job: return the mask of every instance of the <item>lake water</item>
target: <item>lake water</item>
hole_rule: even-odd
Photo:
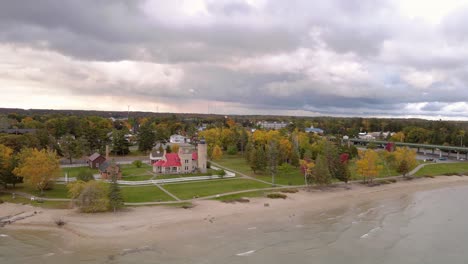
[[[345,263],[349,264],[360,263],[419,263],[430,264],[451,263],[467,263],[468,259],[468,187],[462,186],[434,190],[405,195],[392,199],[357,204],[318,214],[307,213],[299,218],[281,223],[267,223],[232,231],[228,225],[222,232],[175,241],[160,239],[139,245],[137,249],[109,248],[104,245],[71,246],[66,247],[58,234],[42,232],[18,231],[0,229],[0,263],[184,263]]]

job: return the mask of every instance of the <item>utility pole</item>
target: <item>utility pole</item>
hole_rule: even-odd
[[[128,105],[127,116],[127,120],[129,120],[129,113],[130,105]]]

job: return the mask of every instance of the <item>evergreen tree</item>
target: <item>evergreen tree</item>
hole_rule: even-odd
[[[116,212],[116,210],[121,208],[124,206],[123,199],[120,188],[117,182],[119,169],[118,165],[113,162],[112,163],[108,169],[110,173],[111,178],[111,182],[109,186],[109,205],[111,209],[115,212]]]
[[[298,151],[294,149],[293,150],[291,154],[291,161],[290,161],[292,166],[297,167],[298,167],[300,162],[299,155]]]
[[[261,171],[264,171],[266,167],[267,163],[267,160],[265,151],[263,146],[259,146],[257,149],[257,156],[256,154],[257,160],[257,169]]]
[[[269,171],[271,176],[272,176],[272,184],[275,185],[275,177],[277,172],[277,168],[279,160],[279,146],[277,141],[275,140],[271,140],[268,145],[266,154],[268,171]]]
[[[156,140],[156,136],[154,130],[153,124],[149,122],[145,122],[140,128],[140,130],[138,136],[138,147],[139,151],[148,152],[146,151],[151,151],[154,145]]]

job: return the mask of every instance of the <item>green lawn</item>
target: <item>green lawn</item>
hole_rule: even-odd
[[[157,187],[153,185],[151,186],[126,187],[121,186],[122,193],[125,202],[137,203],[140,202],[150,202],[169,201],[173,201],[173,199]]]
[[[462,163],[441,163],[437,164],[437,163],[424,166],[424,167],[414,174],[414,176],[435,176],[447,174],[457,174],[462,173],[460,174],[468,173],[468,163],[464,162]]]
[[[244,157],[237,155],[224,155],[222,159],[215,162],[225,167],[242,173],[246,175],[260,179],[264,181],[272,182],[272,177],[264,172],[260,172],[254,173],[249,166],[246,161]],[[293,168],[292,170],[285,173],[278,173],[275,178],[275,183],[282,185],[304,185],[304,177],[299,168]]]
[[[124,164],[126,165],[121,165],[122,172],[122,176],[124,177],[127,176],[131,176],[148,175],[148,171],[152,172],[152,168],[150,165],[146,164],[141,164],[143,165],[139,168],[131,164]]]
[[[70,208],[70,202],[52,201],[44,201],[42,202],[32,201],[29,199],[20,196],[16,196],[16,197],[17,198],[13,199],[11,194],[7,193],[0,193],[0,200],[6,202],[22,204],[27,204],[44,208],[61,209],[66,209]]]
[[[14,189],[10,189],[8,190],[27,193],[37,197],[54,198],[69,198],[68,195],[68,190],[65,184],[54,184],[54,185],[53,189],[48,190],[44,190],[44,193],[42,197],[39,191],[32,187],[24,184],[20,184]]]
[[[230,192],[253,189],[262,188],[266,188],[271,187],[270,185],[255,181],[246,179],[227,179],[223,180],[212,180],[208,181],[196,182],[173,184],[169,184],[163,185],[164,188],[175,195],[181,199],[190,199],[194,197],[203,197],[223,193]]]
[[[89,171],[93,173],[93,174],[97,174],[99,173],[97,169],[92,169],[86,166],[84,167],[79,167],[65,168],[61,168],[62,172],[62,177],[66,176],[65,175],[65,172],[68,172],[68,176],[71,177],[77,177],[78,174],[83,171]]]

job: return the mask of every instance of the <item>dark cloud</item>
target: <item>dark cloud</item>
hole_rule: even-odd
[[[13,52],[17,57],[4,58],[5,68],[18,67],[21,71],[2,71],[0,80],[28,81],[77,95],[133,97],[150,102],[159,98],[174,102],[178,100],[223,102],[251,109],[299,110],[329,114],[352,115],[353,111],[361,115],[436,115],[457,116],[464,115],[465,105],[460,102],[468,101],[468,70],[465,65],[468,58],[467,20],[468,8],[457,9],[436,24],[406,17],[400,13],[397,1],[349,0],[309,1],[300,0],[282,1],[266,1],[264,5],[254,5],[242,0],[224,1],[207,1],[199,13],[191,13],[190,7],[194,2],[141,0],[135,1],[45,0],[40,2],[22,0],[18,1],[3,1],[0,5],[0,47],[8,55]],[[37,72],[50,73],[43,76]]]

